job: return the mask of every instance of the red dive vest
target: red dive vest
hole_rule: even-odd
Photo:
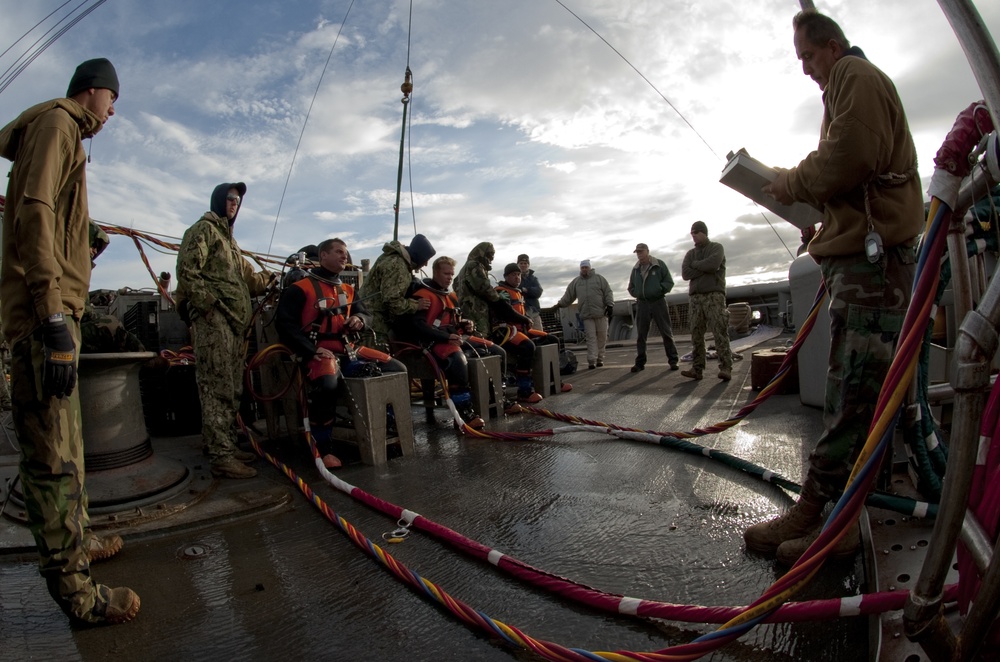
[[[425,312],[426,322],[431,326],[452,333],[458,333],[457,296],[454,292],[442,293],[427,287],[421,287],[413,294],[414,298],[426,299],[430,302],[430,306]],[[447,342],[436,342],[431,350],[439,358],[443,360],[452,354],[461,351],[461,348]]]
[[[305,295],[305,304],[302,309],[301,321],[303,330],[316,333],[315,345],[333,352],[342,354],[346,352],[342,336],[346,329],[345,321],[351,314],[351,305],[354,300],[354,288],[346,283],[334,284],[310,276],[297,281],[291,286],[300,288]],[[322,298],[326,307],[346,306],[333,314],[320,310],[316,304]]]

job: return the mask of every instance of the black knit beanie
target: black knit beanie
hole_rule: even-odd
[[[117,99],[119,95],[119,82],[115,68],[107,58],[98,58],[83,62],[77,68],[69,84],[66,96],[71,97],[90,88],[105,89],[111,90]]]

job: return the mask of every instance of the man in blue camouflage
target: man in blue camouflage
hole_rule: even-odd
[[[275,275],[265,270],[255,272],[249,262],[244,258],[233,234],[233,228],[247,189],[243,182],[219,184],[212,193],[209,210],[185,232],[177,257],[178,293],[178,309],[191,323],[196,362],[196,377],[202,409],[202,434],[205,454],[210,458],[212,475],[229,478],[249,478],[256,475],[256,470],[243,464],[257,459],[255,454],[237,449],[234,429],[243,387],[244,359],[244,340],[252,315],[252,297],[263,294]]]

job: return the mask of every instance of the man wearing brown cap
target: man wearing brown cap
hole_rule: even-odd
[[[113,114],[120,87],[114,66],[102,57],[78,65],[64,97],[30,107],[0,131],[0,156],[12,161],[2,231],[2,270],[0,276],[0,316],[11,351],[13,422],[20,444],[20,476],[28,522],[39,553],[39,567],[52,597],[74,621],[93,624],[116,624],[135,618],[141,600],[130,588],[111,588],[92,581],[89,562],[112,555],[121,548],[120,536],[98,539],[91,533],[85,484],[80,403],[76,387],[81,318],[90,285],[91,266],[85,154],[81,140],[94,136]]]
[[[672,337],[672,329],[665,297],[672,289],[674,282],[668,268],[663,261],[650,255],[648,244],[638,243],[634,251],[637,257],[637,262],[632,270],[627,290],[637,301],[636,328],[636,360],[631,372],[635,373],[643,370],[647,360],[646,352],[647,338],[651,321],[655,321],[663,340],[670,370],[678,370],[679,355]]]
[[[682,277],[689,282],[689,297],[691,334],[693,346],[693,367],[681,372],[686,377],[698,380],[702,379],[706,364],[705,331],[710,330],[713,335],[719,363],[718,378],[726,381],[730,381],[733,363],[728,334],[729,315],[726,302],[725,255],[722,245],[709,240],[706,223],[698,221],[692,225],[691,235],[695,245],[685,256],[682,266]]]

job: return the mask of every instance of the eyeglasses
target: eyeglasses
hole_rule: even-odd
[[[241,199],[239,195],[233,194],[229,194],[226,198],[227,201],[239,203]]]

